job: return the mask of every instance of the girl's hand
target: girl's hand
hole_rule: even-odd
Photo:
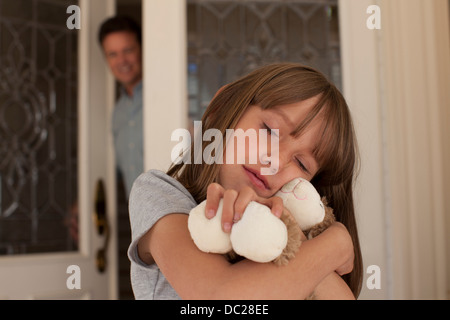
[[[207,193],[207,200],[205,210],[206,211],[205,216],[210,219],[215,216],[220,201],[223,197],[222,226],[223,231],[229,233],[231,230],[233,223],[240,220],[246,208],[250,201],[254,201],[268,206],[273,214],[279,218],[283,211],[283,204],[282,199],[278,197],[264,198],[258,196],[253,189],[249,187],[245,187],[238,192],[238,191],[231,189],[225,189],[220,185],[216,183],[213,183],[208,186]]]

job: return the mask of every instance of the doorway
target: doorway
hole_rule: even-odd
[[[128,247],[131,241],[131,233],[128,209],[128,203],[124,183],[122,177],[118,174],[116,179],[117,209],[118,259],[118,296],[120,300],[129,300],[134,299],[130,281],[130,262],[127,255]],[[142,25],[142,5],[141,0],[116,0],[116,13],[126,15],[132,18],[140,25]],[[117,87],[116,93],[120,92]]]

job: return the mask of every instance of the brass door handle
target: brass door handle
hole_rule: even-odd
[[[107,217],[107,209],[105,188],[103,180],[99,179],[97,183],[94,208],[95,208],[94,216],[96,228],[99,235],[104,235],[105,237],[103,246],[97,250],[96,265],[99,272],[102,273],[106,270],[107,262],[107,249],[109,241],[110,233],[109,225]]]

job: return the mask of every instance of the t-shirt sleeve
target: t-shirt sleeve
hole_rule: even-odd
[[[139,240],[158,220],[167,215],[173,213],[184,213],[189,214],[190,210],[196,206],[197,204],[193,198],[185,188],[176,180],[160,171],[155,170],[151,170],[140,175],[134,183],[130,194],[129,205],[130,222],[132,235],[132,240],[128,252],[129,259],[143,266],[147,265],[139,259],[137,252],[137,244]]]

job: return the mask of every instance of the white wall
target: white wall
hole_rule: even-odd
[[[381,290],[368,290],[365,284],[367,275],[364,279],[361,298],[380,299],[387,299],[392,296],[391,292],[390,243],[387,221],[389,211],[387,207],[389,199],[386,190],[386,173],[387,168],[384,157],[386,148],[384,132],[385,122],[382,105],[380,81],[380,64],[378,51],[379,31],[375,30],[369,30],[366,26],[367,15],[365,10],[374,1],[348,0],[339,1],[342,70],[343,76],[343,93],[351,110],[353,118],[359,146],[361,159],[361,169],[355,189],[355,202],[364,267],[365,272],[368,266],[375,265],[381,269]]]
[[[448,239],[445,235],[444,227],[449,205],[444,193],[444,185],[449,185],[449,174],[443,163],[448,163],[448,131],[443,123],[448,120],[450,71],[449,67],[448,0],[425,1],[421,0],[374,1],[342,0],[340,4],[344,93],[352,109],[361,150],[362,168],[356,191],[356,198],[363,254],[365,265],[375,264],[381,267],[381,290],[369,290],[363,286],[362,298],[427,299],[446,298],[447,286],[446,254],[448,254]],[[381,30],[369,30],[364,23],[370,15],[366,13],[366,7],[375,3],[381,8]]]
[[[392,169],[389,179],[392,191],[391,214],[393,237],[393,251],[394,291],[395,297],[410,299],[425,299],[446,298],[447,286],[446,255],[449,251],[446,247],[445,216],[445,198],[444,155],[442,147],[445,140],[442,129],[442,114],[450,105],[449,79],[450,69],[448,14],[448,0],[425,1],[421,0],[384,1],[380,3],[385,7],[385,30],[383,34],[382,50],[385,63],[385,79],[386,107],[388,118],[389,162]]]

